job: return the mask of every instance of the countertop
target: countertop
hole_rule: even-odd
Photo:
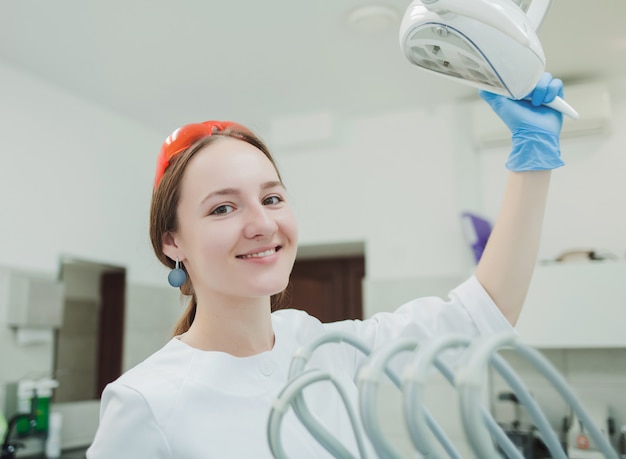
[[[85,459],[86,457],[86,449],[88,448],[79,448],[77,449],[67,450],[62,452],[62,454],[59,459]]]
[[[85,459],[86,453],[87,448],[78,448],[66,450],[62,451],[61,456],[57,459]],[[19,459],[49,459],[44,453],[40,455],[30,456],[23,456]]]

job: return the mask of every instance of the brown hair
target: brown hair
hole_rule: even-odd
[[[270,161],[278,174],[278,178],[282,182],[279,171],[273,158],[263,141],[251,132],[234,125],[223,130],[204,137],[170,159],[170,163],[157,187],[153,190],[150,215],[150,236],[154,252],[159,260],[167,267],[174,268],[176,263],[162,252],[162,236],[169,232],[176,232],[180,226],[177,216],[177,209],[180,197],[182,178],[185,170],[192,157],[199,151],[223,137],[229,137],[244,141],[259,149]],[[174,328],[174,335],[180,335],[189,329],[195,317],[197,304],[197,300],[191,280],[188,275],[186,282],[179,288],[182,294],[191,297],[185,311]],[[272,308],[276,308],[280,306],[284,291],[271,297]],[[180,268],[185,269],[181,262]]]

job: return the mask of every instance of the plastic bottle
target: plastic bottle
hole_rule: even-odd
[[[62,420],[62,414],[58,412],[51,412],[49,416],[49,427],[45,447],[45,453],[47,458],[52,459],[60,458],[61,454],[61,442]]]
[[[27,379],[19,381],[17,392],[17,412],[24,414],[32,414],[32,399],[35,394],[36,383],[32,380]],[[27,435],[31,433],[31,423],[26,419],[20,419],[16,425],[16,431],[18,435]]]
[[[37,406],[36,421],[37,419],[36,432],[48,433],[50,404],[53,391],[59,385],[57,381],[49,378],[44,378],[37,381],[35,388],[37,396]]]

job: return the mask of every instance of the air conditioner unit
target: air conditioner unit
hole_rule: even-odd
[[[579,136],[605,134],[609,133],[611,128],[611,117],[610,94],[605,84],[600,82],[589,82],[591,83],[565,85],[565,98],[568,102],[581,116],[577,121],[565,116],[561,133],[561,138]],[[473,136],[476,147],[487,148],[511,144],[511,136],[510,132],[504,123],[492,110],[487,103],[482,100],[478,100],[471,103],[470,110]]]

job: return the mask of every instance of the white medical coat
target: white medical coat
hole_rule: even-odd
[[[87,453],[87,459],[203,459],[218,458],[257,459],[272,458],[267,439],[267,423],[272,401],[286,384],[289,366],[294,350],[328,330],[350,332],[373,348],[399,337],[415,337],[421,339],[452,332],[476,335],[512,330],[511,326],[476,279],[472,277],[451,292],[448,301],[433,297],[416,299],[405,304],[392,313],[379,313],[366,320],[349,320],[325,324],[304,312],[296,310],[278,310],[272,314],[275,342],[273,349],[254,356],[239,358],[222,352],[204,351],[193,348],[174,337],[160,350],[107,386],[102,395],[100,422],[94,441]],[[304,390],[305,399],[310,410],[321,419],[325,427],[358,457],[353,431],[340,398],[329,382],[323,382]],[[365,356],[355,348],[345,343],[324,345],[316,350],[308,366],[328,371],[346,387],[357,407],[357,389],[354,383],[357,371]],[[329,457],[328,453],[315,441],[290,410],[285,417],[282,427],[282,442],[289,456],[297,459]]]

